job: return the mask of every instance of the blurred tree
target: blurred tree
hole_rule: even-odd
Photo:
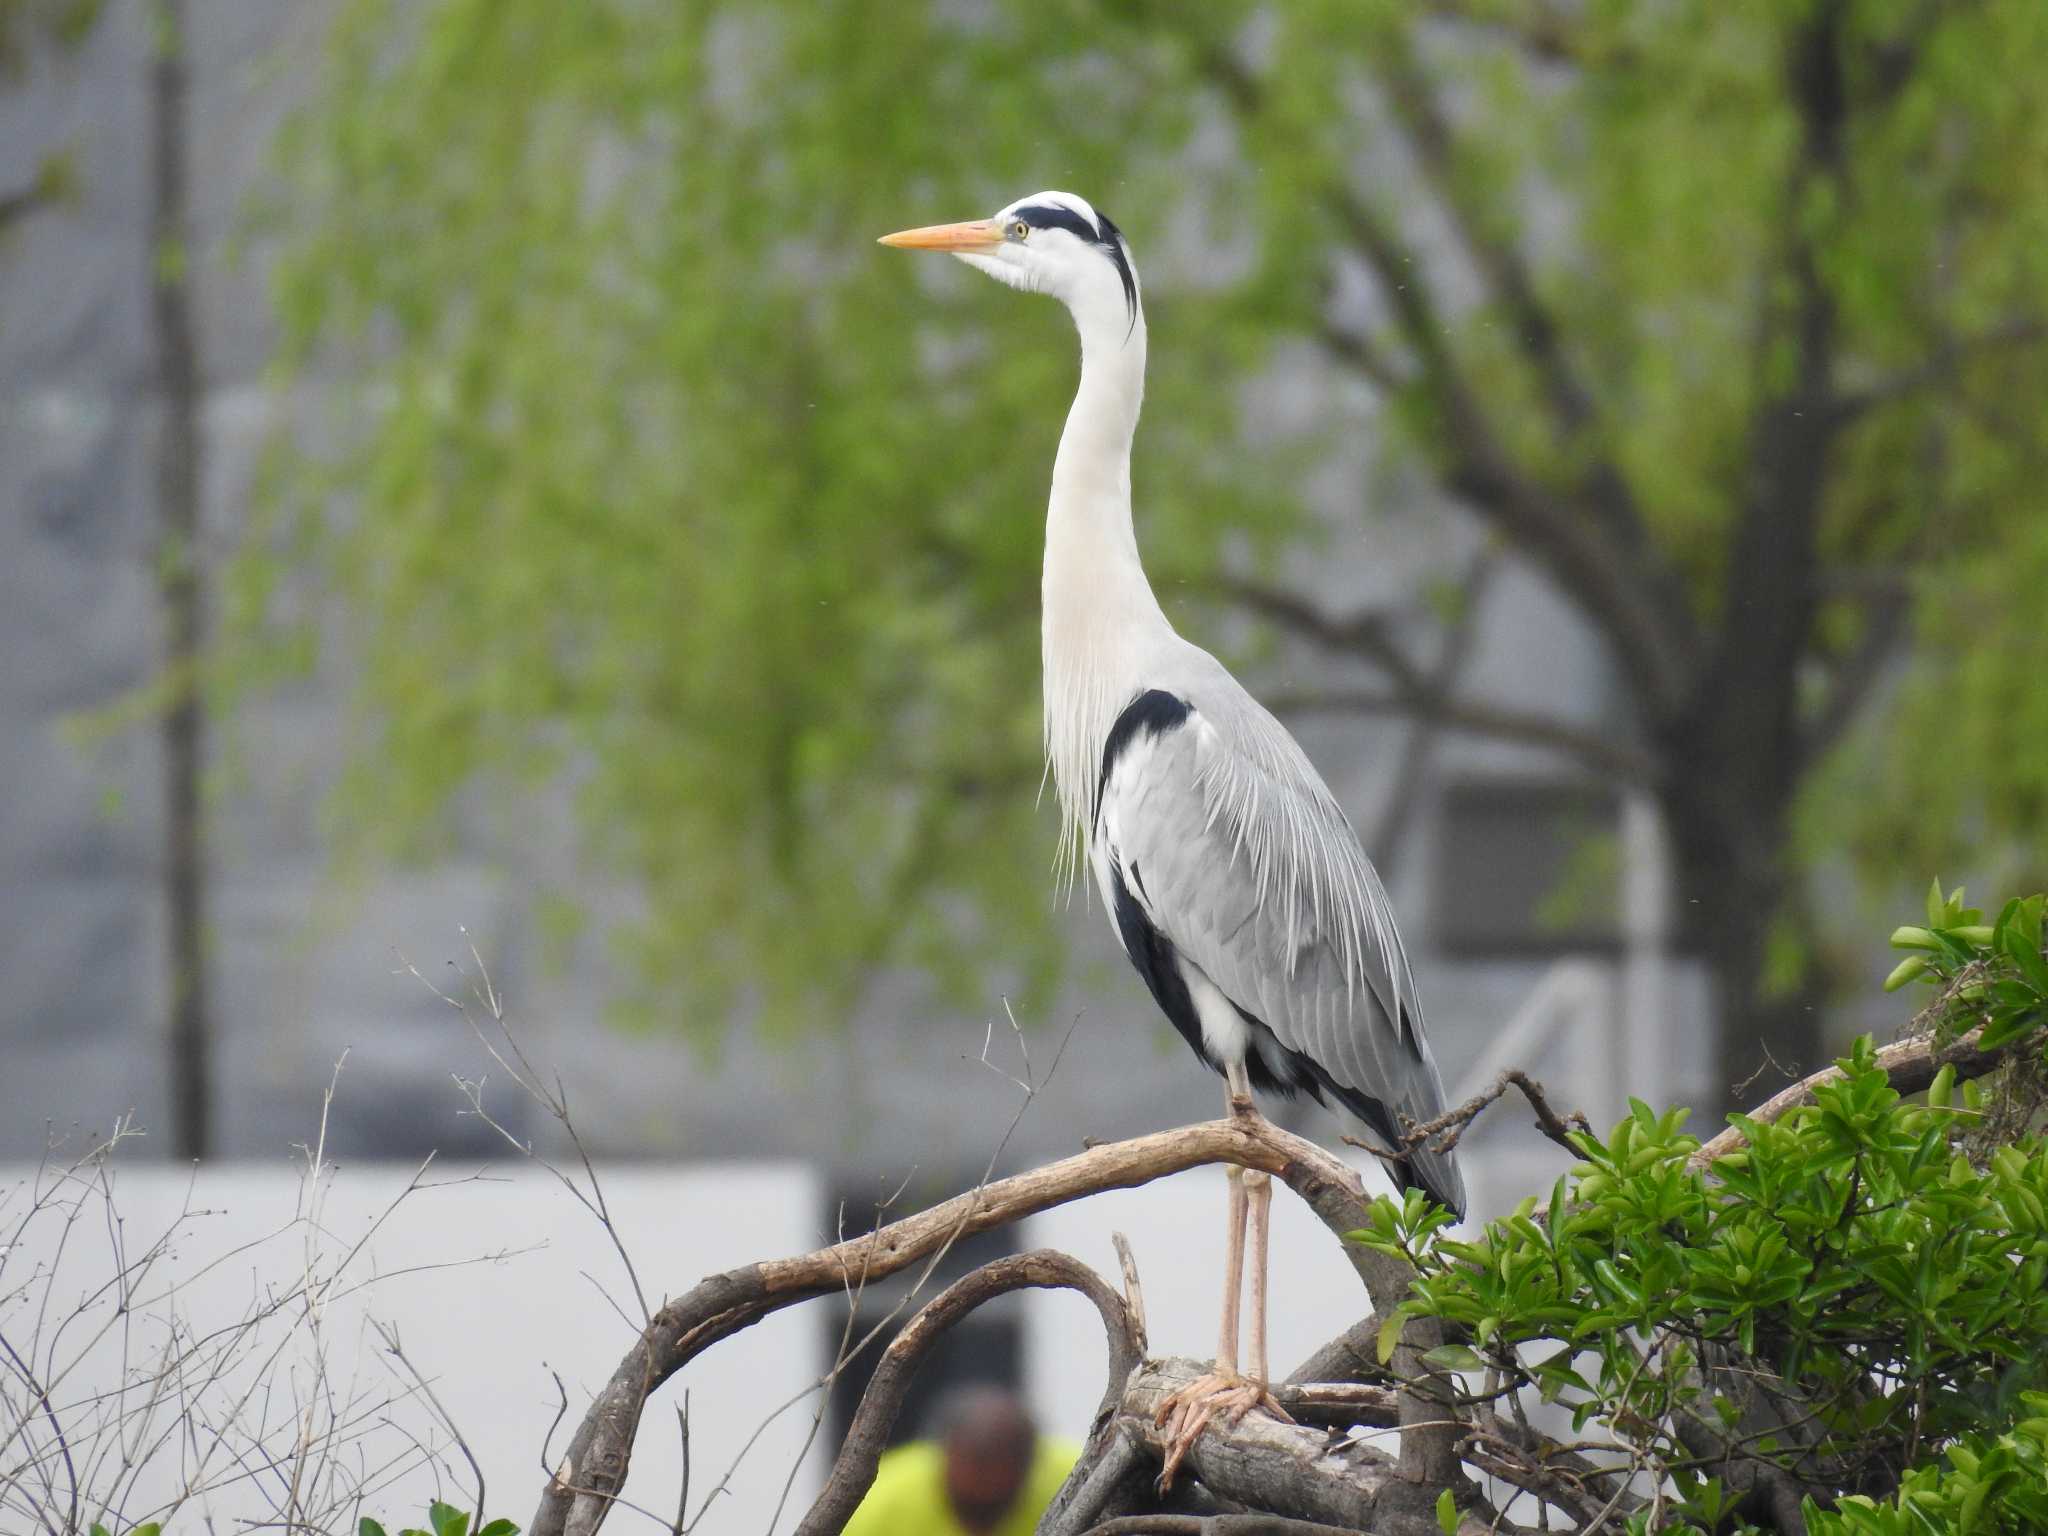
[[[193,314],[189,206],[189,54],[185,0],[152,0],[150,64],[151,325],[162,417],[155,452],[156,566],[163,666],[160,728],[164,798],[163,876],[166,918],[168,996],[166,1037],[174,1156],[191,1160],[209,1155],[214,1143],[213,1086],[214,1029],[208,996],[206,828],[202,796],[208,724],[198,668],[205,635],[207,584],[201,537],[202,454],[200,357]]]
[[[81,43],[98,18],[105,0],[0,0],[0,84],[19,81],[37,50],[49,46],[67,50]],[[17,184],[0,184],[0,240],[4,240],[24,217],[67,200],[75,187],[75,164],[69,147],[44,153],[29,179]]]
[[[1850,782],[1941,789],[1977,814],[1937,833],[1945,865],[2020,831],[2048,789],[2031,572],[2048,568],[2040,489],[2048,340],[2048,8],[1920,0],[1454,0],[1266,6],[876,3],[557,7],[551,0],[352,0],[335,34],[318,103],[288,133],[279,292],[292,357],[346,352],[366,387],[340,441],[281,476],[272,549],[319,556],[362,615],[365,732],[342,810],[384,849],[418,849],[462,787],[485,778],[573,782],[594,847],[647,893],[635,948],[673,1010],[711,1017],[744,986],[779,1020],[836,1001],[880,965],[921,964],[952,980],[1012,963],[1041,978],[1051,965],[1036,817],[1035,595],[1043,488],[1073,362],[1056,308],[1029,319],[930,265],[873,260],[870,237],[900,224],[980,212],[1042,184],[1097,194],[1137,240],[1159,347],[1136,475],[1154,573],[1379,669],[1385,687],[1321,702],[1536,742],[1658,796],[1673,831],[1689,934],[1720,983],[1731,1079],[1762,1058],[1811,1061],[1824,965],[1787,935],[1806,896],[1797,826],[1840,828],[1813,800]],[[1300,489],[1321,448],[1367,413],[1413,466],[1540,569],[1606,642],[1634,719],[1615,737],[1436,690],[1404,615],[1328,612],[1256,569],[1313,528]],[[1930,617],[1909,695],[1982,715],[1955,730],[2034,734],[1956,776],[1942,731],[1861,738],[1919,613]],[[1247,444],[1243,393],[1277,366],[1335,369],[1321,431]],[[279,559],[251,559],[236,594],[244,630],[286,604]],[[1994,654],[1970,642],[1984,614],[2015,642]],[[1879,819],[1903,802],[1858,790],[1856,814]]]

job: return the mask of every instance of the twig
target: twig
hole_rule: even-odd
[[[683,1393],[683,1402],[676,1410],[679,1428],[681,1455],[680,1489],[678,1495],[676,1519],[671,1528],[671,1536],[683,1536],[684,1526],[688,1505],[691,1461],[690,1450],[689,1391]]]
[[[1427,1121],[1410,1125],[1402,1136],[1403,1147],[1412,1149],[1429,1142],[1431,1151],[1444,1154],[1455,1148],[1464,1134],[1484,1110],[1504,1096],[1511,1086],[1520,1090],[1537,1116],[1536,1126],[1548,1139],[1576,1154],[1578,1150],[1570,1138],[1573,1131],[1591,1134],[1591,1127],[1584,1113],[1574,1110],[1560,1118],[1550,1106],[1542,1086],[1518,1068],[1505,1069],[1492,1085],[1462,1104]]]
[[[921,1273],[889,1313],[870,1326],[857,1342],[851,1342],[859,1301],[868,1277],[864,1269],[858,1287],[847,1276],[842,1287],[849,1293],[849,1314],[835,1364],[820,1378],[776,1408],[761,1423],[728,1468],[725,1478],[699,1511],[699,1522],[711,1501],[728,1486],[742,1459],[779,1415],[809,1394],[828,1390],[850,1364],[885,1332],[891,1323],[914,1303],[963,1232],[957,1228],[928,1258]],[[1019,1088],[1022,1096],[1007,1126],[991,1152],[976,1187],[984,1188],[1037,1096],[1057,1071],[1081,1017],[1078,1012],[1070,1022],[1043,1080],[1037,1078],[1031,1064],[1027,1039],[1006,998],[1003,1005],[1022,1059],[1023,1077],[1013,1076],[988,1059],[993,1037],[993,1019],[989,1022],[979,1063]],[[770,1536],[779,1522],[802,1464],[822,1427],[826,1404],[822,1395],[799,1453],[793,1458],[769,1526]],[[908,1175],[884,1208],[891,1206],[908,1181]]]
[[[903,1329],[881,1357],[827,1483],[796,1531],[796,1536],[835,1536],[872,1484],[878,1460],[918,1365],[941,1336],[973,1310],[992,1298],[1024,1287],[1076,1289],[1094,1303],[1102,1319],[1109,1350],[1108,1379],[1098,1416],[1106,1416],[1121,1401],[1127,1380],[1142,1358],[1142,1347],[1132,1330],[1128,1310],[1112,1288],[1088,1267],[1066,1255],[1050,1250],[1040,1250],[991,1261],[954,1284],[923,1308]]]
[[[1140,1354],[1144,1353],[1148,1347],[1148,1332],[1143,1292],[1133,1250],[1128,1238],[1122,1231],[1112,1231],[1112,1242],[1118,1257],[1124,1283],[1124,1300]]]
[[[386,1351],[402,1365],[432,1408],[469,1465],[476,1482],[475,1521],[480,1530],[485,1522],[485,1481],[482,1469],[461,1431],[424,1376],[404,1352],[395,1326],[373,1317],[370,1324],[383,1341]]]
[[[566,1089],[558,1075],[551,1091],[511,1030],[502,995],[497,993],[478,949],[472,942],[468,948],[477,976],[468,978],[471,995],[494,1025],[504,1049],[487,1035],[466,1002],[453,998],[432,983],[401,952],[399,958],[404,970],[439,1000],[456,1009],[490,1058],[561,1126],[577,1156],[588,1189],[489,1114],[482,1103],[483,1083],[456,1077],[456,1083],[474,1115],[524,1157],[546,1170],[596,1219],[604,1231],[634,1292],[643,1328],[651,1313],[629,1250],[616,1225],[592,1159],[570,1113]]]
[[[1357,1536],[1356,1529],[1270,1515],[1249,1513],[1212,1515],[1156,1514],[1116,1517],[1091,1527],[1085,1536]]]
[[[49,1423],[67,1475],[69,1494],[69,1512],[63,1530],[68,1531],[77,1529],[79,1482],[68,1438],[53,1409],[47,1391],[33,1370],[4,1335],[0,1333],[0,1344],[22,1378],[32,1397],[41,1408]],[[55,1535],[59,1530],[52,1513],[45,1511],[43,1517],[45,1526]]]

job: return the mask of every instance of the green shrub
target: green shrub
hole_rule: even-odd
[[[1681,1109],[1658,1114],[1640,1101],[1608,1136],[1574,1135],[1579,1159],[1541,1208],[1533,1197],[1468,1241],[1449,1235],[1450,1215],[1419,1197],[1380,1201],[1357,1241],[1413,1263],[1419,1278],[1381,1333],[1386,1355],[1408,1316],[1442,1318],[1457,1338],[1427,1358],[1461,1377],[1479,1415],[1533,1398],[1568,1409],[1573,1429],[1666,1492],[1630,1517],[1635,1529],[1736,1529],[1774,1494],[1806,1500],[1810,1530],[1849,1533],[2048,1530],[2048,1474],[2044,1474],[2048,1376],[2048,1145],[2035,1131],[2034,1105],[2008,1102],[2038,1071],[2037,1035],[2048,1016],[2048,965],[2041,957],[2042,898],[2009,903],[1994,925],[1935,888],[1926,926],[1900,929],[1893,943],[1912,952],[1892,985],[1922,980],[1938,989],[1930,1017],[1939,1040],[1982,1026],[1982,1041],[2016,1047],[2006,1084],[1989,1091],[1944,1065],[1919,1103],[1895,1090],[1870,1038],[1859,1039],[1811,1104],[1768,1124],[1736,1115],[1747,1145],[1705,1166]],[[1987,1145],[1979,1128],[1988,1121],[2019,1130]]]

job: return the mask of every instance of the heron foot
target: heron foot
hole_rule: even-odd
[[[1227,1099],[1228,1111],[1233,1118],[1244,1119],[1256,1119],[1260,1117],[1256,1106],[1250,1095],[1231,1094]]]
[[[1262,1411],[1285,1423],[1294,1422],[1265,1385],[1220,1366],[1166,1397],[1155,1413],[1154,1424],[1162,1428],[1165,1443],[1162,1470],[1156,1484],[1161,1495],[1168,1491],[1182,1462],[1210,1422],[1219,1417],[1233,1428],[1253,1411]]]

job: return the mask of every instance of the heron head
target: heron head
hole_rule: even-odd
[[[1126,327],[1136,319],[1139,287],[1126,240],[1108,217],[1075,194],[1047,190],[1022,198],[987,219],[907,230],[881,237],[880,243],[900,248],[946,252],[1015,288],[1058,296],[1078,317],[1091,312],[1120,315]]]

